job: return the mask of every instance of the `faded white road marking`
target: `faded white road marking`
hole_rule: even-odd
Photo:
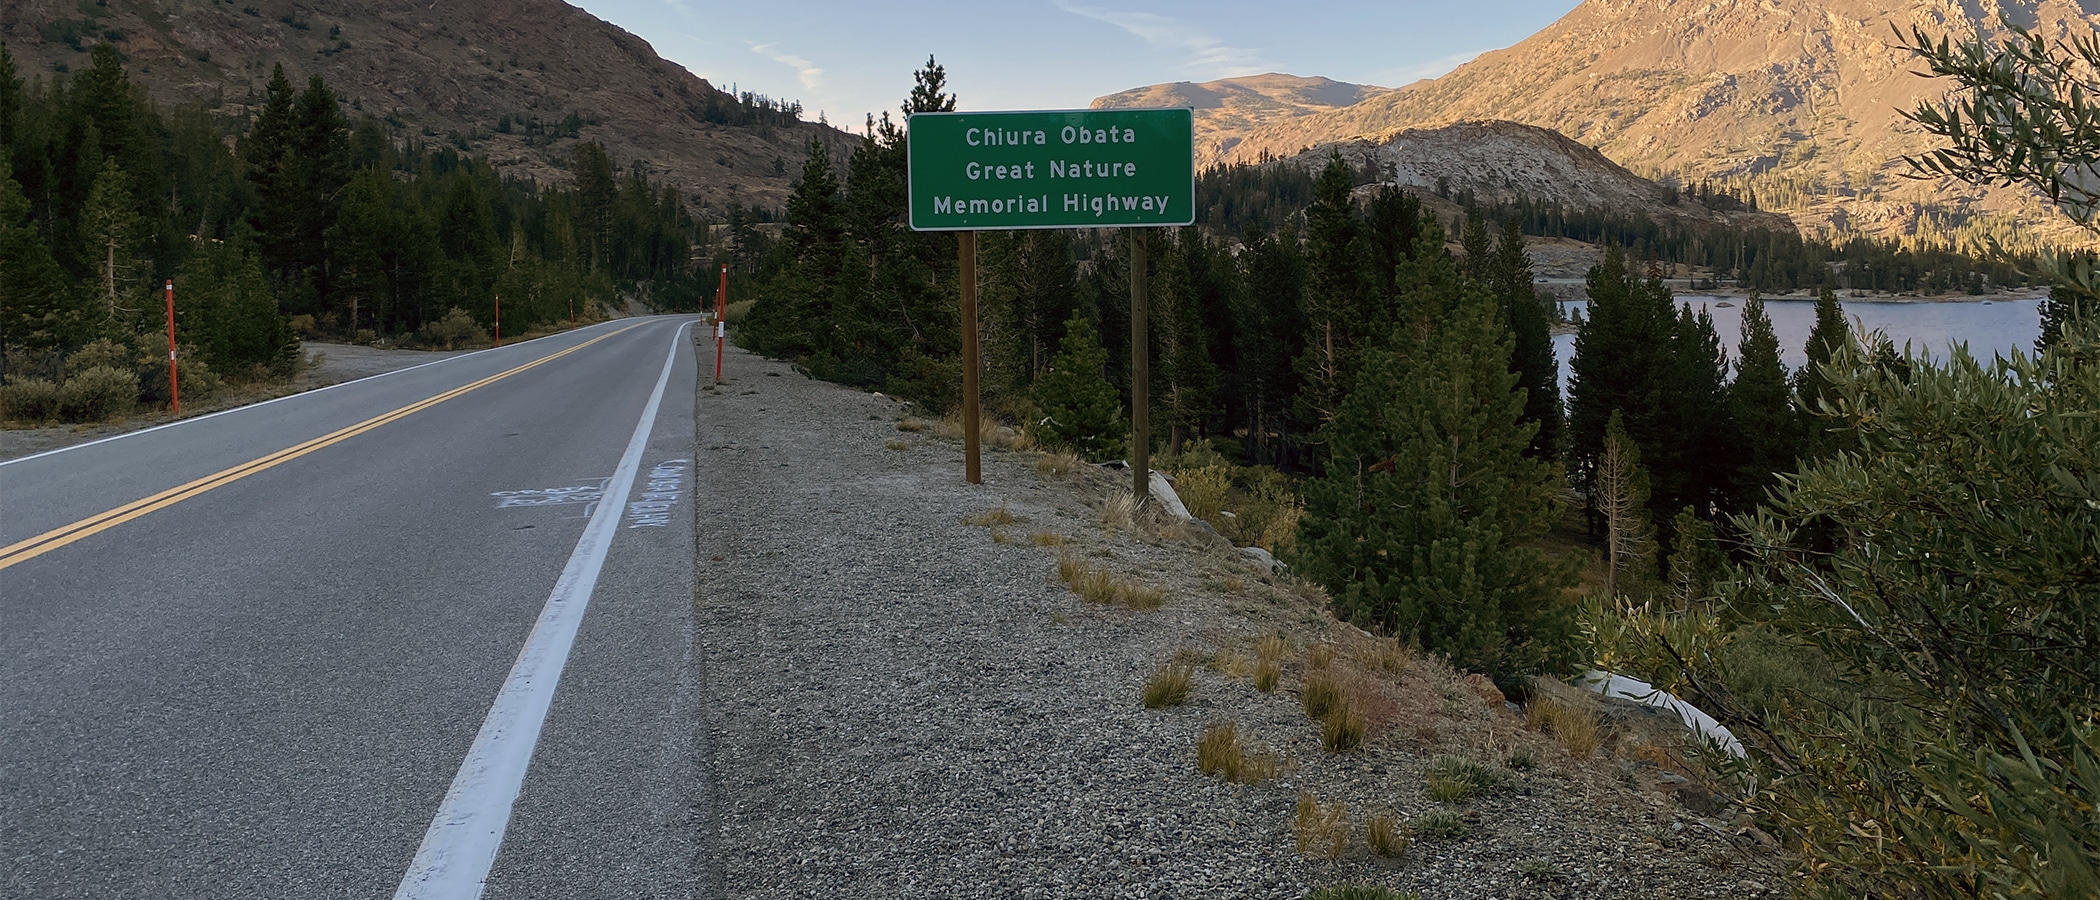
[[[495,700],[395,894],[396,900],[474,900],[481,896],[503,838],[560,677],[597,580],[621,521],[621,503],[599,503]],[[607,489],[609,496],[625,498],[632,490],[687,323],[675,333],[660,376]]]

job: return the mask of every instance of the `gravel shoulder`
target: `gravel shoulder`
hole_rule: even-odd
[[[1323,884],[1375,883],[1433,898],[1757,897],[1790,893],[1786,861],[1726,816],[1696,814],[1661,793],[1655,767],[1606,757],[1574,759],[1503,704],[1433,660],[1415,659],[1397,676],[1351,662],[1375,642],[1321,614],[1317,592],[1261,572],[1208,532],[1169,525],[1106,528],[1101,509],[1124,480],[1096,467],[1044,473],[1034,453],[987,451],[983,486],[963,484],[960,445],[897,427],[907,410],[890,399],[808,380],[781,363],[731,351],[725,385],[698,393],[698,689],[715,788],[705,851],[716,893],[728,897],[1297,897]],[[1421,840],[1399,861],[1374,857],[1363,847],[1362,817],[1383,811],[1409,820],[1431,809],[1423,773],[1437,753],[1500,759],[1521,745],[1539,760],[1506,794],[1459,805],[1471,836],[1447,843]],[[1325,642],[1341,650],[1338,670],[1373,683],[1372,735],[1361,752],[1326,754],[1297,697],[1308,654],[1290,656],[1276,692],[1257,692],[1239,664],[1262,636],[1280,633],[1301,650]],[[1195,744],[1206,726],[1226,719],[1284,761],[1279,777],[1256,785],[1231,784],[1196,771]],[[1057,579],[1060,552],[1166,592],[1156,611],[1087,604]],[[1347,803],[1356,834],[1338,860],[1301,856],[1291,829],[1300,792]],[[1160,711],[1140,705],[1145,680],[1177,654],[1201,662],[1190,703]],[[994,508],[1007,511],[1010,525],[964,524]]]
[[[309,362],[296,379],[287,383],[228,388],[201,401],[185,404],[190,417],[276,398],[419,365],[467,352],[396,350],[357,345],[304,342],[300,349]],[[0,460],[22,457],[172,422],[176,418],[162,410],[130,416],[118,422],[0,429]]]

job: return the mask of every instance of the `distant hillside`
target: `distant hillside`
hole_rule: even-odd
[[[1521,200],[1556,200],[1572,210],[1602,210],[1645,215],[1658,222],[1698,228],[1717,225],[1741,229],[1794,230],[1784,215],[1748,210],[1714,210],[1673,192],[1614,163],[1595,150],[1547,129],[1501,121],[1474,121],[1427,129],[1410,129],[1381,136],[1319,145],[1282,160],[1282,164],[1320,167],[1334,151],[1359,169],[1367,158],[1375,159],[1386,178],[1432,202],[1469,194],[1488,204]]]
[[[2099,0],[1588,0],[1557,22],[1513,47],[1488,53],[1449,74],[1338,109],[1306,109],[1212,142],[1218,161],[1253,161],[1264,154],[1291,155],[1311,145],[1467,120],[1502,119],[1554,129],[1638,172],[1693,181],[1716,177],[1756,191],[1762,206],[1783,209],[1810,231],[1854,230],[1892,236],[1951,230],[1979,217],[2017,218],[2064,239],[2072,235],[2030,191],[1903,179],[1899,156],[1925,151],[1928,140],[1898,114],[1947,89],[1914,74],[1917,67],[1897,44],[1896,30],[1918,26],[1934,34],[1996,34],[2001,17],[2055,37],[2093,34],[2100,26]]]
[[[237,0],[8,0],[0,9],[0,34],[29,80],[85,67],[90,46],[109,39],[126,55],[133,78],[164,102],[201,101],[232,117],[257,102],[275,64],[282,63],[298,84],[319,73],[356,112],[382,117],[406,133],[486,154],[509,174],[559,182],[577,140],[601,141],[619,162],[642,159],[654,176],[710,209],[735,201],[781,206],[817,126],[731,96],[656,54],[646,41],[558,0],[479,0],[473,3],[402,0]]]
[[[1344,83],[1321,77],[1306,77],[1271,73],[1199,83],[1181,82],[1144,87],[1097,98],[1089,105],[1095,109],[1191,107],[1194,111],[1195,134],[1199,164],[1222,157],[1252,130],[1281,120],[1347,107],[1388,92],[1390,88]]]

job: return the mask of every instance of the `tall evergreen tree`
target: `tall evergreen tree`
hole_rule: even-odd
[[[88,245],[86,255],[96,261],[97,294],[102,305],[101,315],[107,321],[115,321],[133,308],[126,306],[134,283],[135,262],[132,252],[141,239],[141,218],[136,211],[127,174],[114,157],[106,157],[81,215],[81,233]]]
[[[1526,394],[1524,420],[1539,425],[1527,453],[1537,459],[1557,459],[1563,417],[1558,365],[1552,346],[1551,324],[1546,300],[1537,293],[1519,222],[1513,218],[1505,220],[1503,231],[1488,262],[1486,281],[1498,300],[1513,337],[1512,365]]]
[[[1844,444],[1844,427],[1840,421],[1824,414],[1825,406],[1835,398],[1831,378],[1824,368],[1834,357],[1848,350],[1856,353],[1860,348],[1847,323],[1841,305],[1828,287],[1819,290],[1815,308],[1815,322],[1805,346],[1806,363],[1794,376],[1794,388],[1802,418],[1801,431],[1801,457],[1825,457]]]
[[[1152,393],[1159,414],[1156,421],[1165,428],[1169,446],[1178,449],[1184,441],[1199,436],[1216,394],[1217,374],[1207,347],[1207,328],[1203,318],[1192,258],[1200,258],[1203,251],[1200,236],[1185,234],[1180,242],[1156,241],[1158,265],[1152,288],[1153,336],[1158,346],[1157,373]]]
[[[1353,172],[1336,151],[1317,178],[1313,202],[1306,212],[1308,278],[1302,295],[1307,326],[1306,345],[1297,364],[1302,386],[1298,412],[1304,421],[1320,426],[1332,421],[1353,386],[1366,314],[1363,245],[1352,196]]]
[[[1448,258],[1400,275],[1404,292],[1445,297],[1442,315],[1426,316],[1428,303],[1410,304],[1419,312],[1382,346],[1366,354],[1359,380],[1327,432],[1331,454],[1322,477],[1308,483],[1298,542],[1299,569],[1328,588],[1340,615],[1360,625],[1386,629],[1451,658],[1454,664],[1510,680],[1529,673],[1557,671],[1572,661],[1572,616],[1558,595],[1573,573],[1548,561],[1531,545],[1553,522],[1557,479],[1550,464],[1523,455],[1535,428],[1520,422],[1523,405],[1509,361],[1511,341],[1498,323],[1494,300],[1485,290],[1465,284]]]
[[[7,149],[0,147],[0,347],[20,346],[35,349],[69,349],[85,341],[85,320],[70,282],[35,227],[28,220],[31,205],[13,176]]]
[[[1247,411],[1249,459],[1284,467],[1295,465],[1294,451],[1299,435],[1292,405],[1299,391],[1300,376],[1293,363],[1298,351],[1305,346],[1305,321],[1301,304],[1305,268],[1299,242],[1292,236],[1276,237],[1258,228],[1248,235],[1243,251],[1238,256],[1242,289],[1233,296],[1233,317],[1237,359],[1235,392],[1241,395]]]
[[[1732,508],[1745,513],[1754,507],[1779,474],[1793,471],[1798,454],[1798,416],[1791,403],[1789,377],[1779,355],[1779,344],[1761,298],[1753,291],[1744,304],[1735,376],[1727,391],[1728,403],[1740,439],[1739,464],[1732,490]]]

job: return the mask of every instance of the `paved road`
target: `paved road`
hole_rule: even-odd
[[[0,897],[450,898],[483,897],[682,897],[705,891],[700,843],[703,782],[692,704],[694,350],[689,317],[617,321],[0,466]]]

